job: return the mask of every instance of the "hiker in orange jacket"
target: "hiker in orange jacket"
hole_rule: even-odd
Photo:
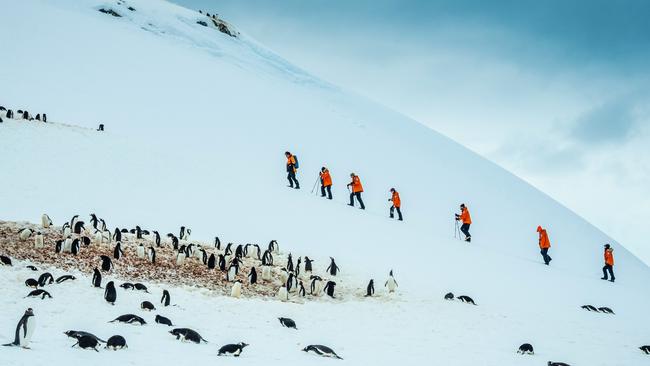
[[[551,246],[546,229],[544,229],[540,226],[538,226],[537,231],[539,235],[539,246],[541,250],[541,254],[543,258],[546,265],[549,265],[549,262],[553,259],[548,255],[548,251]]]
[[[392,196],[388,201],[392,202],[392,206],[390,208],[390,218],[394,218],[394,212],[396,208],[396,210],[398,214],[398,220],[401,221],[403,220],[401,210],[401,200],[399,194],[395,189],[396,188],[391,188],[390,191],[392,194]]]
[[[605,265],[603,268],[603,277],[600,279],[608,280],[608,273],[609,271],[610,282],[615,282],[615,277],[613,271],[614,260],[613,255],[613,248],[611,248],[610,244],[604,244],[604,255]]]
[[[292,155],[289,151],[285,151],[285,156],[287,159],[286,166],[287,174],[288,172],[287,178],[289,182],[289,187],[297,189],[300,189],[298,180],[296,178],[297,165],[297,161],[294,155]],[[293,186],[295,182],[295,187]]]
[[[354,206],[354,198],[356,197],[360,205],[361,209],[365,210],[365,206],[361,198],[361,193],[363,192],[363,188],[359,177],[355,173],[351,173],[350,176],[352,180],[346,187],[352,187],[350,195],[350,201],[349,206]]]
[[[331,191],[332,181],[331,176],[328,169],[326,167],[322,167],[320,173],[319,173],[321,184],[321,197],[325,197],[327,192],[328,199],[332,200],[332,195]]]
[[[461,231],[466,237],[465,241],[467,242],[471,242],[471,236],[469,232],[470,224],[471,226],[472,222],[470,214],[467,208],[464,203],[460,205],[461,213],[455,215],[457,221],[461,221],[462,225],[460,229]]]

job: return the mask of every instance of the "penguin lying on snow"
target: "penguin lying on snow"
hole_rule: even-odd
[[[5,265],[12,266],[12,262],[10,258],[9,257],[4,255],[0,255],[0,264]]]
[[[241,343],[233,344],[228,344],[223,346],[219,349],[218,356],[227,355],[232,355],[235,357],[239,357],[243,350],[249,344],[247,344],[243,342],[239,342]]]
[[[111,336],[108,340],[105,348],[110,349],[116,350],[126,348],[128,348],[125,338],[119,335],[113,335],[115,336]]]
[[[454,300],[454,294],[450,292],[448,293],[444,296],[445,301],[446,300]]]
[[[598,310],[603,313],[610,314],[615,314],[611,308],[607,307],[599,307]]]
[[[581,306],[582,309],[593,312],[598,312],[598,310],[595,306],[591,305],[585,305]]]
[[[38,268],[32,265],[25,266],[27,267],[25,268],[29,269],[33,271],[38,271]]]
[[[78,338],[85,337],[91,337],[95,339],[99,342],[101,343],[105,343],[107,342],[99,338],[91,333],[83,331],[67,330],[69,331],[64,332],[65,335],[71,338],[80,339]]]
[[[323,357],[329,357],[339,359],[343,359],[337,355],[332,349],[326,346],[320,345],[309,345],[302,350],[307,353],[312,352]]]
[[[151,302],[147,301],[143,301],[141,304],[141,309],[143,310],[150,311],[155,310],[155,307]]]
[[[548,361],[548,362],[547,366],[569,366],[571,365],[561,362],[556,362]]]
[[[462,295],[457,297],[461,302],[470,304],[475,305],[477,305],[476,304],[472,298],[468,296]]]
[[[176,328],[169,332],[170,334],[175,335],[177,340],[179,339],[184,342],[189,341],[199,344],[203,341],[203,342],[208,343],[208,341],[202,338],[200,334],[192,329],[186,328]]]
[[[76,280],[76,277],[71,275],[62,275],[56,279],[56,283],[59,284],[65,281],[70,280]]]
[[[79,346],[79,348],[86,349],[92,349],[96,351],[97,352],[99,352],[96,347],[97,347],[99,343],[95,338],[87,336],[83,336],[79,338],[78,337],[77,342],[71,347]]]
[[[120,287],[125,289],[126,290],[130,290],[128,289],[132,290],[134,289],[134,285],[132,283],[126,282],[122,284],[121,283]]]
[[[518,353],[523,355],[524,354],[534,355],[533,345],[532,347],[532,345],[528,343],[523,343],[519,348],[517,352]]]
[[[156,323],[165,325],[169,326],[173,326],[171,320],[165,317],[160,315],[156,315],[155,320]]]
[[[296,323],[292,320],[293,319],[280,317],[279,320],[283,327],[292,328],[297,330]]]
[[[650,345],[646,345],[639,347],[640,350],[646,354],[650,354]]]
[[[29,348],[29,344],[35,328],[35,321],[34,314],[32,308],[28,308],[17,324],[15,332],[15,338],[12,343],[4,344],[4,346],[19,346],[25,348]]]
[[[45,272],[39,276],[38,283],[40,287],[45,287],[43,286],[48,285],[54,283],[54,279],[50,272]]]
[[[32,291],[25,297],[41,297],[41,299],[45,299],[46,296],[50,298],[52,298],[52,296],[46,291],[41,289],[37,289]]]
[[[133,286],[135,290],[142,291],[149,293],[147,288],[144,284],[140,283],[135,283]]]
[[[25,285],[28,287],[37,288],[38,286],[38,281],[32,278],[30,278],[25,281]]]
[[[140,325],[147,325],[146,321],[142,318],[136,315],[132,314],[124,314],[126,315],[122,315],[111,321],[110,322],[110,323],[114,322],[118,322],[130,324],[138,323]]]

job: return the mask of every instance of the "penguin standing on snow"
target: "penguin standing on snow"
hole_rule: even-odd
[[[121,248],[121,242],[118,241],[115,246],[113,253],[113,257],[118,260],[125,254]]]
[[[393,271],[391,270],[389,274],[389,278],[387,280],[385,284],[385,287],[388,289],[389,293],[393,293],[398,286],[398,285],[393,276]]]
[[[101,283],[102,279],[100,271],[96,268],[94,268],[94,271],[92,279],[92,283],[93,287],[100,288],[101,288]]]
[[[370,297],[374,295],[375,291],[374,286],[374,281],[375,280],[371,279],[368,284],[367,286],[366,297]]]
[[[24,348],[28,348],[35,328],[35,320],[34,314],[32,308],[28,308],[17,324],[15,334],[15,338],[13,342],[8,344],[4,344],[4,346],[19,346]]]
[[[334,298],[334,292],[336,284],[334,281],[328,281],[325,286],[323,290],[326,294],[332,298]]]
[[[322,289],[323,284],[322,286],[323,281],[321,277],[314,275],[310,276],[310,278],[311,283],[310,288],[310,294],[316,296],[320,296]]]
[[[289,300],[289,294],[286,287],[286,284],[283,284],[278,291],[277,295],[276,295],[279,299],[281,301],[285,302]]]
[[[100,257],[102,261],[101,267],[102,271],[109,271],[113,268],[113,264],[112,263],[111,258],[105,255],[101,255]]]
[[[299,296],[301,297],[305,297],[306,293],[306,291],[302,279],[299,283]]]
[[[295,276],[298,277],[299,277],[300,273],[301,259],[302,258],[298,257],[294,270]]]
[[[252,284],[256,284],[257,282],[257,273],[255,267],[251,267],[250,273],[248,275],[249,283]]]
[[[337,274],[340,270],[341,269],[337,266],[333,257],[330,257],[331,261],[330,265],[328,266],[326,271],[331,275],[334,276],[338,275]]]
[[[106,286],[104,294],[104,299],[109,303],[112,305],[115,305],[115,303],[117,295],[113,280],[111,281],[106,284]]]
[[[161,298],[161,303],[166,307],[170,305],[170,293],[167,291],[169,290],[163,290],[163,294]]]

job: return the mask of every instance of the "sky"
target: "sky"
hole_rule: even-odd
[[[174,0],[184,6],[216,13],[285,58],[319,77],[390,107],[444,134],[511,171],[579,214],[650,263],[650,148],[650,21],[650,1],[501,0],[488,2],[477,0],[313,0]],[[521,202],[521,210],[535,209]]]

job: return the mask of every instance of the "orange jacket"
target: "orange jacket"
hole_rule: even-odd
[[[352,179],[352,181],[349,185],[353,186],[352,187],[352,192],[355,193],[359,192],[363,192],[363,188],[359,177],[355,175]]]
[[[392,194],[392,196],[391,200],[395,208],[400,208],[401,206],[401,200],[398,192],[396,191],[395,190]]]
[[[608,265],[613,266],[614,264],[613,251],[611,248],[605,250],[604,255],[605,263]]]
[[[472,222],[469,211],[468,210],[466,206],[462,211],[459,218],[462,223],[465,224],[471,224]]]
[[[539,247],[542,249],[546,249],[551,247],[551,244],[546,230],[540,228],[540,230],[538,230],[539,234]]]
[[[330,175],[329,170],[326,169],[320,173],[320,177],[322,182],[322,185],[325,187],[331,186],[332,184],[332,180]]]
[[[296,171],[295,165],[296,163],[296,161],[293,155],[292,154],[287,157],[287,164],[286,162],[287,167],[287,171],[289,171],[290,167],[290,165],[294,172]]]

